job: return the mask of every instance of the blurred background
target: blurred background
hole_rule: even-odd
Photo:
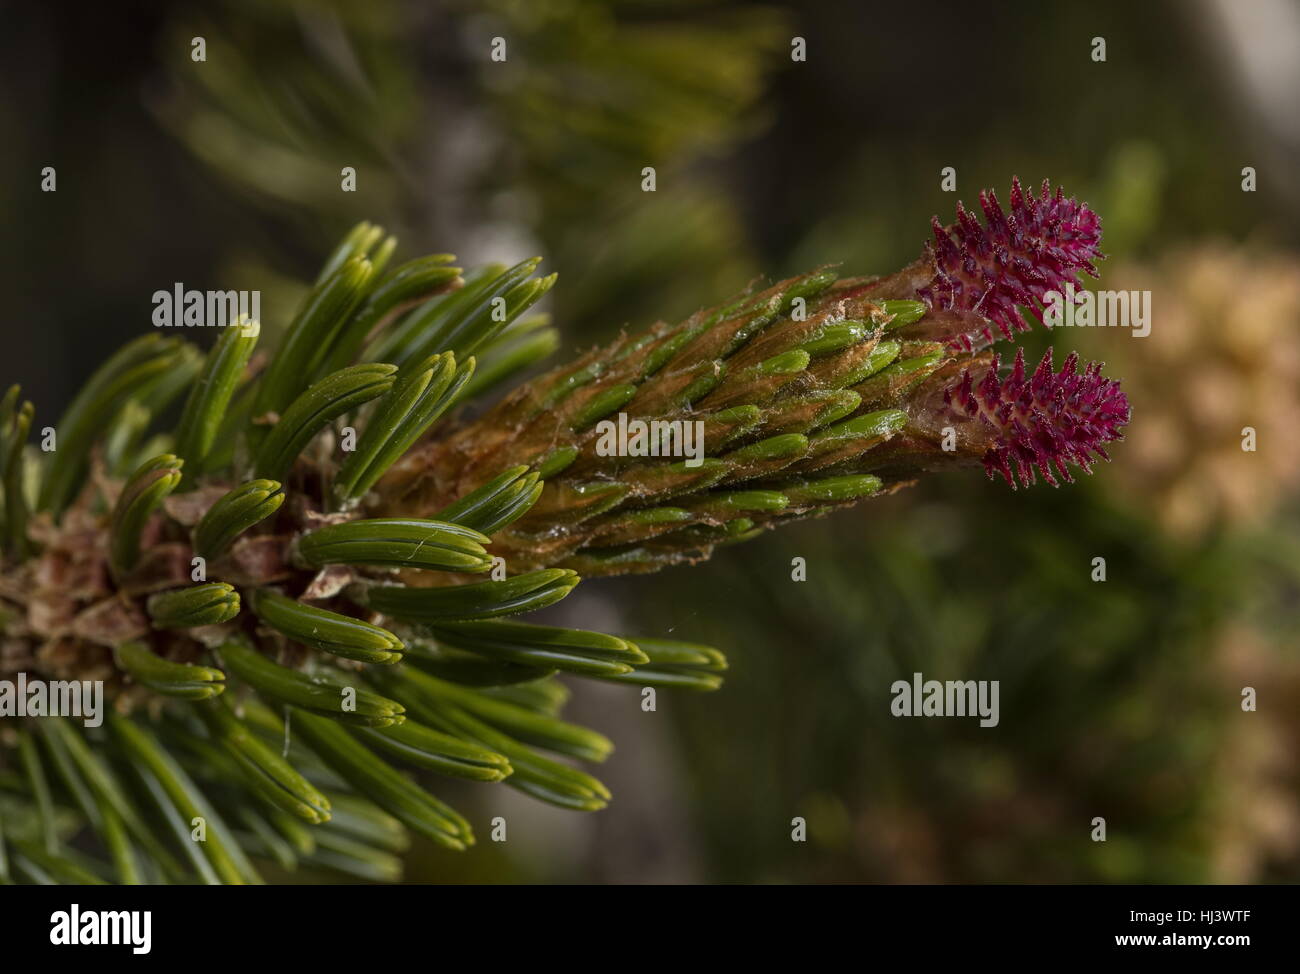
[[[888,273],[919,254],[933,213],[950,222],[958,198],[1050,177],[1103,215],[1105,261],[1098,287],[1151,290],[1154,324],[1144,340],[1123,329],[1040,329],[1025,343],[1105,360],[1134,403],[1130,435],[1096,476],[1069,487],[1012,492],[976,473],[943,477],[849,513],[766,536],[696,567],[584,584],[563,606],[567,623],[714,643],[733,664],[724,689],[710,696],[664,693],[650,715],[626,689],[578,684],[570,715],[607,733],[619,747],[600,774],[616,794],[609,810],[585,816],[531,803],[506,789],[450,789],[476,823],[505,814],[511,839],[460,856],[417,845],[406,878],[423,882],[1295,882],[1300,876],[1300,221],[1300,3],[1279,0],[1029,5],[667,2],[599,0],[122,2],[107,8],[51,3],[8,12],[0,49],[0,199],[6,383],[20,380],[48,423],[105,354],[150,327],[151,293],[162,287],[261,287],[264,318],[285,319],[335,240],[361,218],[400,234],[405,256],[450,250],[466,265],[540,254],[560,279],[548,302],[568,355],[631,327],[680,318],[761,276],[775,278],[833,261],[847,274]],[[935,678],[1000,680],[1001,723],[891,718],[889,685],[918,671]],[[341,167],[357,168],[357,192],[340,192]],[[43,166],[56,167],[57,193],[39,191]],[[790,841],[793,817],[807,819],[807,842]],[[641,192],[644,166],[656,167],[657,192]],[[807,559],[808,581],[791,581],[793,557]],[[1107,842],[1089,840],[1096,816],[1107,819]],[[955,168],[957,193],[941,190],[942,168]],[[506,38],[506,61],[491,61],[492,38]],[[1257,451],[1241,450],[1244,426],[1257,430]],[[1246,686],[1258,691],[1258,711],[1241,710]],[[193,37],[205,38],[206,62],[191,61]],[[1107,580],[1092,581],[1093,558],[1106,558]]]

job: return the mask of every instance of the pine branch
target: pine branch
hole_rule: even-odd
[[[545,316],[528,312],[556,282],[534,260],[462,274],[448,254],[415,259],[387,271],[397,242],[369,223],[358,226],[333,252],[276,352],[262,368],[252,356],[261,323],[238,321],[204,357],[184,341],[150,335],[128,345],[95,372],[58,424],[58,449],[39,474],[37,513],[29,517],[24,452],[34,410],[14,386],[0,403],[0,479],[4,494],[2,593],[7,644],[33,676],[94,679],[106,674],[113,711],[106,734],[60,719],[18,719],[0,754],[37,828],[7,822],[0,838],[0,878],[19,881],[261,882],[255,860],[319,866],[370,879],[395,879],[411,831],[454,850],[475,841],[466,818],[430,793],[427,774],[499,783],[560,807],[594,812],[612,799],[599,779],[546,755],[602,762],[614,743],[560,717],[569,692],[559,675],[664,689],[717,690],[728,664],[712,647],[537,624],[520,617],[563,600],[587,575],[656,570],[906,485],[930,471],[981,465],[1014,486],[1087,472],[1128,420],[1127,400],[1097,365],[1026,368],[1021,353],[1006,376],[988,345],[1027,327],[1017,314],[1099,257],[1096,215],[1059,193],[1028,196],[1015,184],[1008,216],[986,195],[986,227],[963,209],[911,267],[883,279],[841,278],[827,267],[740,294],[681,323],[621,337],[518,387],[475,418],[457,407],[529,366],[557,344]],[[176,430],[154,429],[154,419],[188,385],[192,387]],[[93,834],[102,862],[72,849],[82,829]],[[205,843],[189,838],[196,817],[208,823]]]

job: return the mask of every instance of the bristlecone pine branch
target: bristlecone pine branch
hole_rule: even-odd
[[[27,445],[34,412],[14,387],[0,405],[0,474],[4,495],[0,728],[0,880],[24,882],[259,882],[259,864],[322,866],[367,879],[396,879],[410,831],[457,850],[474,842],[469,821],[433,795],[432,774],[503,784],[562,807],[595,811],[611,798],[599,780],[549,755],[601,762],[613,746],[602,734],[561,720],[568,674],[644,687],[716,689],[726,662],[709,646],[540,625],[518,617],[561,601],[585,575],[649,570],[707,557],[714,548],[908,484],[926,471],[981,464],[1013,485],[1071,480],[1071,464],[1086,471],[1129,419],[1126,398],[1095,366],[1016,363],[1006,376],[988,346],[1029,327],[1021,317],[1100,258],[1097,216],[1061,193],[1026,194],[1013,183],[1009,213],[983,193],[984,224],[963,209],[911,266],[887,278],[842,278],[826,267],[737,297],[678,324],[623,336],[519,387],[475,417],[463,406],[553,351],[558,341],[545,316],[528,312],[555,280],[536,276],[537,259],[463,275],[444,254],[386,269],[396,241],[364,223],[339,245],[273,354],[266,355],[258,322],[227,327],[205,358],[185,341],[152,333],[125,346],[92,376],[57,425],[53,452]],[[111,711],[100,728],[53,710],[21,682],[104,681]],[[152,421],[188,391],[176,430],[158,433]]]

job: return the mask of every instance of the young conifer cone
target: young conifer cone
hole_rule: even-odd
[[[664,565],[707,558],[714,545],[747,539],[779,523],[831,510],[904,485],[924,471],[979,462],[1011,483],[1071,481],[1070,463],[1086,471],[1128,420],[1128,400],[1096,363],[1079,372],[1075,355],[1053,373],[1050,351],[1028,378],[1020,351],[1011,375],[1000,380],[1000,358],[982,352],[998,334],[1007,338],[1029,327],[1016,308],[1025,307],[1039,319],[1048,291],[1062,292],[1080,270],[1094,275],[1101,230],[1095,213],[1044,184],[1039,197],[1024,193],[1016,180],[1006,215],[992,192],[980,194],[987,227],[958,204],[958,224],[947,229],[934,222],[934,240],[915,264],[886,279],[841,278],[825,267],[763,289],[753,288],[674,327],[662,325],[615,341],[522,386],[483,415],[421,445],[393,467],[368,503],[377,511],[431,511],[502,470],[503,459],[539,471],[546,484],[532,509],[494,539],[493,549],[515,570],[566,566],[587,575],[656,570]],[[691,459],[681,459],[686,445],[700,447]]]

